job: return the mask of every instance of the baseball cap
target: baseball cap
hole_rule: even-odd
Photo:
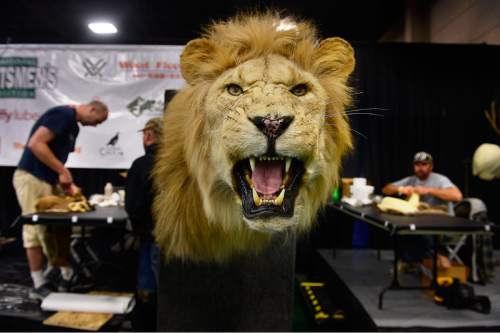
[[[424,163],[433,164],[433,160],[432,156],[428,153],[424,151],[420,151],[422,152],[418,152],[414,155],[413,162],[414,163],[419,163],[417,162]]]
[[[147,130],[152,130],[157,134],[161,134],[162,130],[163,121],[162,118],[158,117],[156,117],[148,120],[145,125],[139,132],[143,132]]]

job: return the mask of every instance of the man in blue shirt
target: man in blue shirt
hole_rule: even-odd
[[[108,115],[108,107],[100,101],[91,101],[90,103],[73,106],[60,106],[49,109],[37,120],[29,134],[29,138],[13,178],[13,183],[20,206],[23,214],[35,213],[37,200],[43,196],[55,194],[61,189],[68,194],[73,194],[76,190],[71,173],[64,165],[70,152],[74,150],[75,142],[79,132],[78,122],[84,126],[96,126],[106,120]],[[52,265],[60,267],[63,280],[62,286],[67,285],[74,271],[69,267],[69,237],[67,228],[54,228],[50,233],[44,225],[23,225],[23,244],[26,249],[27,256],[32,278],[34,283],[34,288],[30,293],[30,297],[42,300],[50,291],[42,270],[45,254]]]

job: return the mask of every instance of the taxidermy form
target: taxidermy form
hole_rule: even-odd
[[[270,241],[275,234],[295,230],[300,234],[306,232],[312,227],[319,209],[325,204],[330,193],[337,184],[342,158],[352,148],[351,133],[345,110],[351,103],[351,90],[346,83],[355,66],[354,52],[349,43],[339,38],[318,39],[315,27],[307,21],[299,21],[269,13],[242,15],[208,26],[200,38],[189,41],[180,58],[180,67],[187,84],[170,102],[165,113],[163,135],[158,150],[153,175],[156,194],[153,210],[155,221],[155,237],[167,260],[174,258],[200,262],[225,262],[235,256],[258,254]]]

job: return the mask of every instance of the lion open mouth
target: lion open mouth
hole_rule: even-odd
[[[274,155],[276,156],[266,156],[252,157],[237,162],[233,170],[237,190],[242,199],[242,206],[244,216],[249,219],[262,218],[271,218],[276,216],[289,217],[293,217],[295,199],[298,193],[301,179],[304,172],[303,163],[299,160],[294,158]]]

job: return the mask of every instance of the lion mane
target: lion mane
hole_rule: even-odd
[[[154,236],[167,260],[174,258],[199,262],[224,262],[235,256],[257,254],[268,245],[275,233],[293,230],[303,234],[312,227],[319,209],[326,204],[330,191],[336,186],[342,158],[352,147],[352,138],[345,110],[351,102],[351,90],[346,83],[355,66],[354,52],[349,43],[339,38],[318,39],[315,27],[309,22],[280,17],[278,12],[239,15],[229,20],[209,24],[200,38],[188,42],[180,57],[181,72],[187,83],[169,103],[164,116],[164,125],[152,177],[156,193],[152,210],[155,221]],[[296,183],[287,187],[284,207],[262,204],[265,198],[276,199],[276,195],[268,194],[248,200],[244,188],[258,185],[263,188],[271,183],[250,175],[247,179],[248,183],[238,190],[235,169],[240,165],[244,165],[240,175],[249,174],[249,160],[253,158],[269,165],[268,169],[280,175],[284,172],[272,167],[274,157],[266,158],[273,149],[281,161],[294,158],[297,172]],[[265,145],[270,142],[255,124],[255,119],[267,119],[277,124],[284,116],[293,121],[280,137],[273,136],[273,148]],[[283,179],[280,189],[287,186]]]

